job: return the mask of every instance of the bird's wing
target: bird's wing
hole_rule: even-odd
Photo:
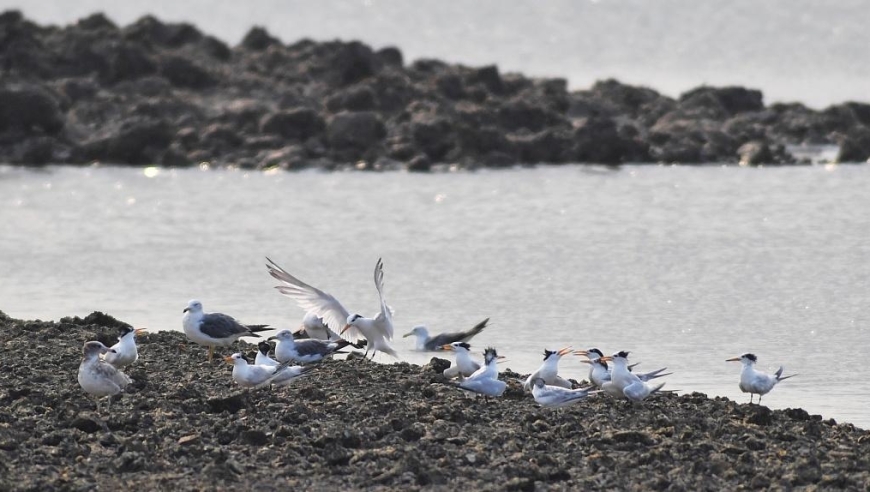
[[[125,374],[110,364],[106,362],[99,361],[94,367],[94,371],[101,377],[111,381],[116,384],[123,390],[132,380]]]
[[[245,334],[251,332],[248,328],[237,321],[231,316],[220,313],[208,313],[203,315],[199,330],[204,334],[212,338],[219,339],[225,339],[237,335]]]
[[[424,347],[428,350],[435,350],[444,345],[456,342],[465,341],[480,333],[486,326],[490,318],[487,318],[470,329],[465,331],[444,333],[431,337],[426,342]]]
[[[383,262],[379,257],[374,270],[374,282],[378,294],[380,306],[380,311],[375,320],[375,325],[388,340],[392,340],[394,335],[392,320],[392,310],[386,303],[383,292]]]
[[[267,267],[271,276],[283,283],[275,288],[284,295],[296,301],[302,309],[313,312],[322,318],[324,323],[333,331],[338,332],[346,325],[349,314],[348,310],[333,296],[301,281],[284,270],[267,257]],[[360,333],[354,326],[347,330],[348,337],[355,341],[360,337]]]
[[[306,340],[296,340],[296,349],[299,356],[302,357],[314,355],[327,355],[333,351],[330,346],[330,343],[315,339],[310,339]]]
[[[637,375],[640,380],[645,382],[655,378],[666,376],[673,373],[661,373],[667,369],[666,367],[657,370],[646,373],[638,374]]]

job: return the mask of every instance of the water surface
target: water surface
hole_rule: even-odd
[[[868,166],[826,166],[771,168],[628,166],[618,169],[566,166],[445,174],[281,172],[62,167],[36,171],[0,166],[0,309],[15,317],[50,319],[100,310],[139,326],[180,331],[182,310],[191,297],[247,322],[295,329],[304,312],[276,291],[263,263],[266,255],[302,279],[338,297],[352,311],[371,316],[378,305],[371,274],[377,258],[384,258],[387,301],[394,307],[397,336],[422,323],[436,331],[464,329],[489,316],[492,324],[473,342],[477,349],[492,344],[510,359],[503,366],[525,374],[537,368],[543,349],[600,347],[606,354],[627,349],[646,371],[665,366],[674,371],[666,387],[749,401],[737,388],[740,366],[723,360],[750,351],[758,355],[760,368],[801,374],[778,387],[763,400],[772,408],[803,407],[809,411],[870,428],[867,352],[870,207]],[[413,352],[410,338],[394,341],[404,360],[424,364],[432,355]],[[585,365],[570,357],[560,365],[567,377],[585,378]]]

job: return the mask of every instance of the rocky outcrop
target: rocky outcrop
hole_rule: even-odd
[[[806,144],[841,145],[841,161],[865,161],[868,156],[864,134],[870,127],[870,105],[849,102],[816,112],[799,104],[764,105],[762,92],[740,87],[698,87],[674,99],[648,88],[625,85],[613,80],[600,81],[587,90],[569,91],[565,79],[536,79],[500,72],[496,66],[468,67],[425,58],[407,64],[398,48],[373,49],[359,42],[301,40],[287,45],[260,27],[252,28],[234,48],[186,23],[164,23],[150,15],[121,28],[99,13],[62,27],[36,25],[14,10],[0,14],[0,162],[37,165],[48,163],[92,163],[187,165],[200,162],[247,167],[355,167],[366,169],[403,166],[415,170],[428,170],[442,163],[454,168],[493,167],[541,163],[589,163],[618,164],[628,162],[782,164],[794,163],[787,146]]]

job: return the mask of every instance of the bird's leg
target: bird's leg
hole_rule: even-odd
[[[754,403],[753,402],[754,394],[752,393],[750,393],[750,404]]]
[[[213,346],[209,346],[208,361],[210,363],[212,362],[213,358],[213,353],[214,349]]]
[[[367,347],[364,355],[364,359],[368,357],[369,349],[368,345]]]

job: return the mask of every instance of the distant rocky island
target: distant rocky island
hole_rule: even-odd
[[[15,10],[0,15],[0,162],[31,166],[50,164],[91,164],[187,166],[202,164],[258,169],[344,168],[429,170],[442,165],[458,168],[496,167],[544,163],[806,164],[789,151],[797,146],[837,145],[837,162],[865,162],[870,156],[870,104],[851,102],[816,111],[798,103],[765,105],[761,91],[740,87],[699,87],[673,99],[648,88],[627,85],[614,80],[600,81],[587,90],[570,91],[565,79],[545,79],[500,72],[496,66],[469,67],[428,58],[407,63],[397,47],[375,50],[359,42],[301,40],[288,45],[255,26],[235,48],[187,23],[164,23],[150,15],[122,28],[100,13],[63,27],[37,25]]]

